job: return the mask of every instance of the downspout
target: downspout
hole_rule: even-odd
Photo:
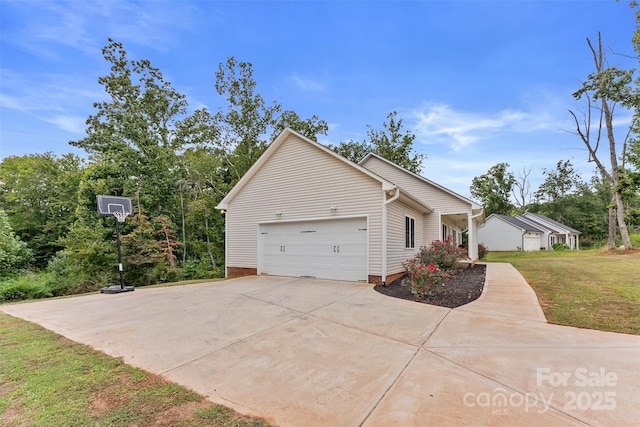
[[[395,189],[395,194],[391,198],[387,199],[387,192],[383,190],[382,220],[382,267],[381,282],[382,286],[386,286],[387,266],[387,205],[392,202],[396,200],[400,195],[400,190],[397,186]]]

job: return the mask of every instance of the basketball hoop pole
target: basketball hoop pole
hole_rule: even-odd
[[[123,291],[125,288],[123,274],[123,268],[121,250],[121,244],[119,228],[119,224],[120,220],[116,217],[115,225],[116,231],[117,245],[117,249],[119,268],[120,287]]]

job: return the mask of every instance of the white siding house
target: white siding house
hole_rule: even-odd
[[[520,216],[520,218],[546,230],[545,235],[546,240],[542,246],[552,250],[552,245],[558,243],[567,245],[571,249],[579,249],[579,236],[581,232],[566,225],[540,214],[528,212]]]
[[[543,232],[541,229],[526,222],[522,221],[515,217],[511,217],[506,215],[492,214],[487,218],[486,222],[479,227],[478,234],[479,241],[492,251],[513,251],[517,250],[530,251],[539,251],[541,247],[540,243]]]
[[[419,189],[430,184],[407,171],[394,165],[395,170],[388,177],[375,166],[380,161],[372,157],[361,165],[355,164],[323,146],[289,129],[285,129],[219,204],[218,208],[225,211],[226,225],[226,277],[256,274],[269,274],[291,276],[311,276],[321,278],[385,283],[403,274],[402,261],[414,255],[419,248],[441,237],[441,226],[449,223],[451,232],[459,233],[461,223],[457,215],[466,215],[470,218],[464,224],[469,225],[474,236],[477,223],[482,221],[482,208],[469,201],[460,203],[459,197],[436,185],[433,190]],[[437,207],[444,206],[459,213],[442,212],[431,206],[432,201]],[[405,188],[400,183],[402,179],[413,183],[414,189]],[[472,255],[477,258],[477,246]]]
[[[435,240],[452,240],[456,243],[461,244],[463,231],[469,233],[468,238],[469,255],[473,259],[477,259],[477,246],[478,242],[477,225],[484,222],[484,211],[482,207],[474,202],[432,181],[411,172],[371,152],[359,163],[364,167],[395,183],[432,208],[433,212],[424,216],[424,228],[422,238],[425,245]]]
[[[540,214],[526,213],[522,215],[511,216],[495,214],[490,215],[484,224],[479,227],[478,232],[479,241],[485,245],[489,250],[498,251],[509,251],[520,250],[527,251],[550,250],[555,243],[566,244],[571,249],[578,249],[580,232]]]

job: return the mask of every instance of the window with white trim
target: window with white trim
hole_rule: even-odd
[[[405,248],[410,249],[415,248],[415,219],[407,216],[405,218]]]

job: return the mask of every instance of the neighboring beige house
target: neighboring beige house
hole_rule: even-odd
[[[358,165],[290,129],[285,129],[217,206],[226,212],[226,277],[260,274],[291,276],[309,276],[328,279],[387,283],[404,274],[402,262],[415,255],[419,248],[435,240],[449,238],[461,243],[464,229],[469,233],[470,258],[477,259],[477,226],[484,221],[483,207],[435,183],[410,172],[374,154],[369,155]]]

